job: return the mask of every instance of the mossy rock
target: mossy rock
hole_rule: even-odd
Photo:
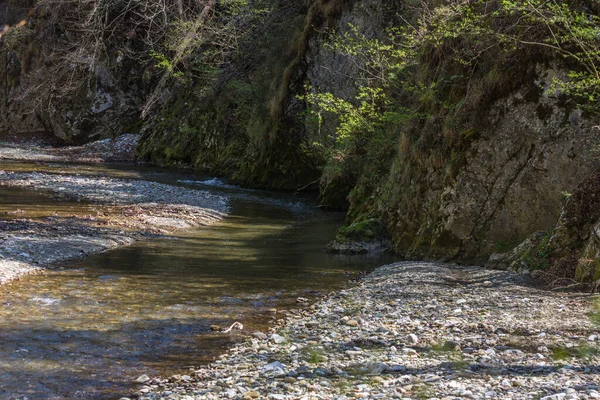
[[[365,241],[372,241],[386,236],[386,230],[381,220],[374,218],[370,218],[352,223],[349,225],[339,228],[335,236],[336,241],[343,243],[343,242],[364,240]]]

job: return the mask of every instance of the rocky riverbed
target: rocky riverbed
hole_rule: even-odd
[[[0,170],[0,186],[19,187],[52,195],[65,201],[88,202],[93,205],[82,211],[78,209],[70,213],[69,208],[42,218],[27,218],[27,213],[21,210],[12,210],[10,217],[0,221],[0,284],[25,274],[40,271],[42,267],[50,267],[62,261],[108,250],[120,246],[126,245],[150,235],[167,234],[201,225],[208,225],[224,217],[228,210],[226,197],[203,191],[145,181],[97,176],[86,176],[58,174],[13,172]]]
[[[166,399],[474,399],[600,399],[600,378],[599,333],[592,319],[596,312],[592,296],[551,292],[534,286],[527,278],[510,273],[438,263],[406,262],[382,267],[347,289],[330,295],[303,310],[290,313],[269,334],[248,332],[249,339],[236,346],[208,366],[190,369],[172,377],[138,377],[139,391],[131,397],[145,400]]]

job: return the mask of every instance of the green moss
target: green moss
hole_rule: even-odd
[[[572,347],[560,346],[556,346],[551,348],[552,354],[552,359],[556,361],[565,361],[573,358],[578,359],[590,359],[600,354],[600,350],[597,345],[592,345],[585,343],[580,343]]]
[[[357,221],[338,229],[335,236],[336,241],[344,243],[350,241],[363,240],[370,241],[384,237],[386,233],[381,220],[374,218],[368,218],[360,221]]]
[[[316,364],[326,361],[326,355],[325,351],[321,348],[314,346],[307,346],[303,348],[301,355],[302,359],[309,363]]]
[[[531,270],[547,270],[551,265],[551,257],[552,251],[550,247],[549,242],[551,236],[551,232],[547,232],[539,238],[535,238],[531,246],[527,247],[522,254],[519,255],[519,259],[528,266]]]
[[[455,352],[456,350],[457,344],[454,342],[444,341],[444,342],[432,345],[431,347],[431,351],[439,353],[444,353]]]

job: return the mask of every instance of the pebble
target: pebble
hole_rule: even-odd
[[[417,344],[419,341],[418,336],[412,333],[410,334],[409,334],[407,338],[408,338],[408,342],[412,344]]]
[[[270,337],[270,341],[274,342],[276,344],[281,344],[287,342],[287,339],[277,334],[272,334]]]
[[[256,391],[249,391],[244,394],[243,399],[247,400],[248,399],[256,399],[260,398],[260,393]]]
[[[142,375],[141,375],[136,379],[135,380],[136,383],[145,383],[149,381],[150,379],[150,377],[148,375],[144,374]]]

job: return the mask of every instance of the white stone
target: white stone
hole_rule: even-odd
[[[270,337],[270,341],[275,343],[276,344],[281,344],[286,342],[287,340],[287,339],[277,334],[272,334]]]

